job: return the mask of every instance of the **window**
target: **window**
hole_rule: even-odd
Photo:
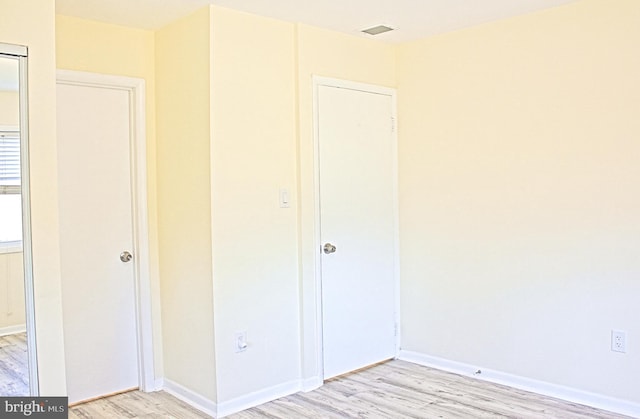
[[[20,161],[20,137],[18,131],[0,131],[0,253],[21,251],[22,243],[22,219],[21,196]]]

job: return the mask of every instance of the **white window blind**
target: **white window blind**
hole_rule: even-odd
[[[0,194],[20,194],[20,138],[18,132],[0,131]]]

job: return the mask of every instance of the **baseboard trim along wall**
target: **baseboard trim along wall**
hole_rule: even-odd
[[[179,384],[165,378],[163,381],[163,390],[177,398],[211,416],[219,418],[217,404],[203,396]]]
[[[314,376],[314,377],[303,379],[301,382],[301,391],[305,392],[309,392],[314,390],[322,386],[323,385],[323,381],[322,377],[318,376]]]
[[[401,350],[397,358],[409,362],[482,380],[508,386],[515,388],[588,406],[634,417],[640,417],[640,404],[630,402],[580,390],[501,372],[467,364],[410,351]],[[475,374],[478,369],[482,370],[481,374]]]
[[[154,385],[153,389],[150,389],[146,391],[148,392],[165,390],[164,382],[164,378],[156,378],[154,381]]]
[[[300,380],[295,380],[287,382],[244,395],[218,404],[218,419],[241,411],[247,409],[293,394],[301,390],[302,384]]]
[[[397,359],[473,378],[503,385],[596,408],[634,417],[640,417],[640,404],[528,378],[446,359],[410,351],[400,350]],[[312,377],[307,379],[290,381],[254,392],[217,404],[206,398],[170,380],[165,379],[157,383],[166,391],[181,400],[200,410],[217,418],[221,418],[301,391],[309,392],[318,388],[324,383],[320,377]],[[483,373],[476,374],[479,368]]]
[[[8,326],[0,328],[0,336],[5,336],[20,333],[26,332],[26,325],[23,324],[21,325]]]
[[[295,380],[274,386],[241,396],[219,404],[215,403],[203,396],[179,384],[167,379],[156,380],[156,385],[165,391],[188,404],[216,418],[221,418],[301,391],[310,391],[322,385],[322,380],[318,382],[319,378],[315,377],[307,380]]]

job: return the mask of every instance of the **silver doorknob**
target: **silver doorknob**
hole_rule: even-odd
[[[131,253],[127,251],[125,251],[120,254],[120,260],[125,263],[131,261],[131,260],[133,257]]]
[[[330,243],[326,243],[323,248],[324,253],[327,254],[335,253],[336,251],[336,246],[335,246]]]

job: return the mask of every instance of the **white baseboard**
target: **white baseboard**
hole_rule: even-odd
[[[321,376],[315,376],[310,378],[302,379],[301,384],[301,391],[307,392],[312,391],[322,386],[324,382]]]
[[[23,333],[26,332],[26,326],[27,325],[24,324],[20,325],[8,326],[0,328],[0,336],[5,336],[19,333]]]
[[[317,386],[317,377],[312,377],[314,378],[302,381],[295,380],[264,389],[223,402],[218,404],[197,393],[192,391],[181,385],[170,380],[161,378],[155,381],[156,388],[166,391],[177,398],[202,411],[216,418],[221,418],[274,400],[283,397],[293,394],[303,389],[303,383],[309,383],[308,390],[304,391],[309,391],[318,387],[322,384],[322,380]]]
[[[302,384],[300,380],[295,380],[287,382],[251,393],[241,396],[225,402],[219,403],[218,408],[218,419],[243,410],[263,404],[274,400],[283,397],[293,394],[301,390]]]
[[[156,380],[156,383],[161,380],[163,390],[169,393],[179,399],[209,415],[214,417],[218,417],[218,409],[216,403],[197,393],[179,384],[165,378],[165,379]]]
[[[567,387],[489,369],[436,357],[410,351],[401,350],[397,358],[398,359],[478,379],[509,386],[515,388],[588,406],[634,417],[640,417],[640,404]],[[481,374],[475,373],[481,369]]]
[[[153,390],[150,391],[160,391],[164,389],[164,378],[156,378],[155,380],[154,378]]]

